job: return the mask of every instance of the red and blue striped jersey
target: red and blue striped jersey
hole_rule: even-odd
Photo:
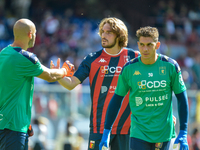
[[[139,51],[135,51],[129,48],[123,48],[117,55],[113,55],[109,54],[103,49],[99,51],[90,54],[86,57],[84,59],[77,70],[74,75],[82,82],[88,77],[89,77],[91,97],[92,103],[91,107],[90,122],[90,131],[94,133],[103,133],[106,114],[107,109],[110,101],[114,93],[119,75],[125,63],[139,55]],[[112,134],[128,134],[130,127],[130,113],[131,113],[129,105],[128,94],[123,101],[117,117],[112,127]]]

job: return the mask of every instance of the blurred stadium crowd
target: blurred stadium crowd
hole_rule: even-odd
[[[23,8],[14,7],[16,11],[5,10],[4,6],[0,6],[0,49],[1,49],[13,41],[13,36],[12,29],[14,21],[20,17],[29,17],[36,24],[37,32],[35,47],[29,50],[37,55],[43,65],[49,66],[49,60],[55,60],[59,57],[63,60],[69,59],[77,68],[84,57],[89,53],[101,49],[100,38],[98,34],[98,24],[103,17],[114,16],[124,20],[129,30],[129,42],[128,46],[137,50],[135,31],[137,26],[143,26],[148,25],[157,27],[159,29],[161,42],[162,46],[161,47],[160,52],[169,56],[177,60],[181,67],[185,81],[187,85],[188,89],[200,89],[200,58],[199,54],[200,32],[200,2],[195,6],[189,9],[186,4],[181,3],[178,10],[176,8],[176,1],[158,1],[156,5],[152,6],[149,11],[149,15],[144,17],[139,13],[130,14],[130,20],[125,20],[125,14],[120,14],[118,10],[113,11],[105,10],[100,17],[95,18],[90,18],[80,11],[80,13],[75,12],[73,8],[67,8],[62,11],[58,11],[56,8],[50,7],[46,3],[38,2],[40,4],[32,5],[30,0],[19,0],[22,1],[26,1],[28,6],[23,6]],[[19,9],[21,10],[26,8],[26,11],[17,13]],[[131,19],[132,16],[138,16]],[[131,23],[133,19],[135,23]],[[8,7],[11,9],[12,5]],[[85,10],[81,11],[85,13]]]
[[[90,53],[101,49],[101,40],[98,34],[98,24],[103,17],[108,17],[110,16],[119,18],[125,22],[129,30],[129,44],[127,46],[137,50],[137,40],[135,34],[137,28],[148,25],[157,27],[160,33],[161,47],[159,50],[160,53],[165,54],[177,60],[182,70],[183,78],[188,89],[189,90],[200,90],[200,1],[195,1],[195,5],[188,7],[187,3],[178,3],[177,1],[169,0],[168,1],[162,0],[158,1],[149,7],[148,16],[144,16],[141,12],[134,11],[132,14],[130,9],[128,14],[124,14],[116,9],[108,10],[107,8],[96,17],[85,10],[79,5],[75,5],[77,8],[68,8],[60,10],[52,4],[49,6],[47,1],[38,1],[24,0],[12,1],[8,0],[0,2],[0,50],[12,42],[13,38],[13,33],[12,28],[15,21],[22,17],[27,17],[35,23],[37,29],[37,33],[35,47],[29,50],[37,55],[42,64],[46,66],[50,66],[50,60],[56,61],[58,57],[63,61],[67,59],[71,61],[75,66],[76,69],[85,56]],[[191,144],[195,143],[200,150],[200,136],[198,132],[198,128],[194,128],[194,131],[191,131]],[[46,82],[36,78],[35,83],[37,84],[42,83],[49,84]],[[195,104],[198,106],[198,97]],[[200,119],[195,120],[195,122],[199,123]],[[84,84],[88,85],[88,80]],[[36,123],[38,126],[38,121],[34,120]],[[77,132],[72,129],[72,132]]]

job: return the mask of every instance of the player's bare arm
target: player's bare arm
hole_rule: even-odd
[[[74,89],[77,85],[81,83],[79,79],[74,76],[70,77],[65,77],[62,79],[58,80],[59,83],[64,87],[69,90],[70,90]]]
[[[74,89],[77,85],[81,83],[79,79],[77,77],[73,76],[69,77],[65,77],[59,80],[58,79],[59,84],[60,84],[67,89],[70,90]],[[51,67],[49,68],[55,69],[59,69],[60,67],[60,58],[58,58],[57,62],[57,66],[54,65],[53,61],[51,61],[50,65]],[[64,65],[65,64],[66,66],[70,65],[68,66],[72,66],[72,65],[69,61],[65,61],[65,63],[64,62],[63,67]],[[70,67],[69,69],[71,69]]]
[[[66,71],[64,68],[58,69],[50,69],[42,65],[43,71],[39,76],[36,77],[38,77],[45,80],[49,82],[54,82],[58,80],[63,78],[64,75],[65,77]]]

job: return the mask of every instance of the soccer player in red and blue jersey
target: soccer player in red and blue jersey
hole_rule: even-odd
[[[71,78],[64,78],[58,81],[60,84],[69,90],[71,90],[84,81],[88,77],[89,77],[92,105],[91,104],[90,127],[90,133],[89,138],[88,149],[99,150],[99,144],[103,134],[106,112],[110,101],[114,93],[119,75],[121,72],[122,68],[126,62],[138,56],[139,52],[125,47],[127,46],[128,40],[128,33],[127,28],[123,22],[119,19],[110,17],[102,20],[99,25],[99,34],[101,38],[101,42],[103,49],[96,52],[90,54],[83,60],[78,69],[75,73]],[[110,138],[110,146],[112,150],[125,150],[129,148],[129,140],[130,118],[130,110],[128,96],[126,96],[123,101],[122,106],[116,119],[112,127],[112,130]]]

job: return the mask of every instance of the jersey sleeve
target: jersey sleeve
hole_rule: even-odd
[[[84,59],[78,68],[74,75],[76,77],[81,81],[81,83],[89,76],[91,63],[90,62],[88,56],[85,58]]]
[[[39,76],[43,71],[41,64],[37,57],[37,56],[32,53],[25,51],[24,51],[21,53],[22,55],[20,59],[18,59],[17,64],[15,64],[15,69],[17,74],[23,76]],[[15,61],[13,62],[14,64],[15,62]]]
[[[115,92],[116,94],[120,96],[124,96],[128,93],[129,89],[128,81],[126,77],[127,73],[126,72],[126,68],[124,68],[126,66],[124,66],[121,73],[119,76],[117,86]]]
[[[177,62],[176,62],[173,69],[172,78],[172,89],[176,95],[177,94],[178,94],[186,90],[186,86],[185,85],[182,77],[181,70]]]

